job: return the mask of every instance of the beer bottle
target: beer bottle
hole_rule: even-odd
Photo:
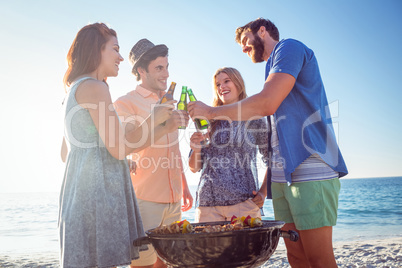
[[[187,111],[187,86],[182,86],[182,90],[180,98],[180,100],[177,105],[177,110],[182,110]],[[180,129],[186,129],[186,126],[181,126],[177,127]]]
[[[204,141],[200,144],[204,145],[208,145],[210,142],[210,141],[208,133],[210,125],[209,121],[205,119],[198,119],[198,118],[193,120],[197,129],[197,131],[202,133],[204,137]],[[197,101],[197,100],[192,91],[189,87],[187,91],[189,96],[190,101]]]
[[[176,83],[174,82],[172,82],[166,94],[164,94],[164,95],[159,102],[159,104],[161,104],[167,102],[169,100],[173,100],[173,96],[176,85]],[[166,124],[166,121],[161,124],[163,126],[167,125]]]
[[[173,96],[176,85],[176,83],[174,82],[172,82],[166,94],[161,98],[160,103],[161,104],[169,100],[173,100]]]

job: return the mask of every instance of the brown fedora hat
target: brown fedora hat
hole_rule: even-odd
[[[134,45],[129,54],[129,60],[133,67],[133,70],[144,55],[148,52],[157,47],[162,46],[166,46],[162,44],[160,45],[155,45],[150,41],[149,40],[144,38],[140,40]]]

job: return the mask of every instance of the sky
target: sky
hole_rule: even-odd
[[[168,83],[176,81],[179,89],[183,84],[191,87],[198,99],[210,104],[212,100],[212,76],[218,68],[226,66],[238,69],[244,78],[248,95],[253,95],[261,91],[264,81],[265,63],[253,64],[235,41],[235,29],[259,17],[270,19],[278,27],[281,39],[292,38],[299,40],[312,49],[317,57],[331,110],[338,142],[349,170],[348,178],[356,178],[402,176],[402,88],[400,80],[402,73],[402,0],[354,0],[258,1],[254,0],[242,1],[136,1],[17,1],[0,1],[0,79],[1,83],[0,98],[0,192],[56,192],[60,190],[65,167],[60,158],[60,149],[63,132],[63,112],[61,104],[65,95],[62,79],[67,67],[66,55],[77,32],[86,24],[103,21],[117,32],[121,54],[125,60],[121,63],[118,77],[108,79],[113,101],[135,88],[137,82],[131,72],[128,56],[130,49],[139,39],[146,38],[156,44],[166,44],[169,48],[170,77]],[[188,139],[195,128],[190,125],[188,129],[180,132],[180,146],[185,162],[189,149]],[[185,163],[186,176],[190,185],[198,184],[200,173],[192,174]],[[175,99],[179,98],[180,90],[176,90]]]

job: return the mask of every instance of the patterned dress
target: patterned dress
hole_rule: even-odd
[[[79,84],[83,81],[91,78],[85,77],[72,84],[65,100],[65,139],[70,150],[66,164],[66,168],[60,195],[59,212],[59,226],[61,255],[60,261],[61,267],[110,267],[130,264],[132,259],[138,259],[140,249],[133,246],[133,241],[139,237],[145,236],[143,229],[135,195],[132,185],[128,166],[126,160],[118,160],[110,155],[103,143],[88,111],[80,106],[75,99],[75,93]]]
[[[197,191],[197,197],[196,206],[225,206],[234,205],[242,202],[253,196],[252,191],[258,191],[257,156],[258,150],[261,154],[265,169],[268,158],[268,138],[266,118],[256,120],[248,121],[217,121],[213,123],[213,129],[211,137],[211,144],[201,150],[202,168],[202,173]]]

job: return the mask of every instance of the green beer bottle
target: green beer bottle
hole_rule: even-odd
[[[204,141],[200,144],[205,145],[209,145],[210,141],[208,133],[210,125],[209,121],[205,119],[197,119],[199,118],[193,120],[197,129],[197,131],[202,133],[204,137]],[[189,96],[190,101],[197,101],[197,100],[192,91],[193,90],[189,88],[187,91]]]
[[[182,90],[180,98],[180,100],[177,105],[177,110],[182,110],[187,111],[187,86],[182,86]],[[180,129],[186,129],[186,126],[181,126],[177,127]]]

